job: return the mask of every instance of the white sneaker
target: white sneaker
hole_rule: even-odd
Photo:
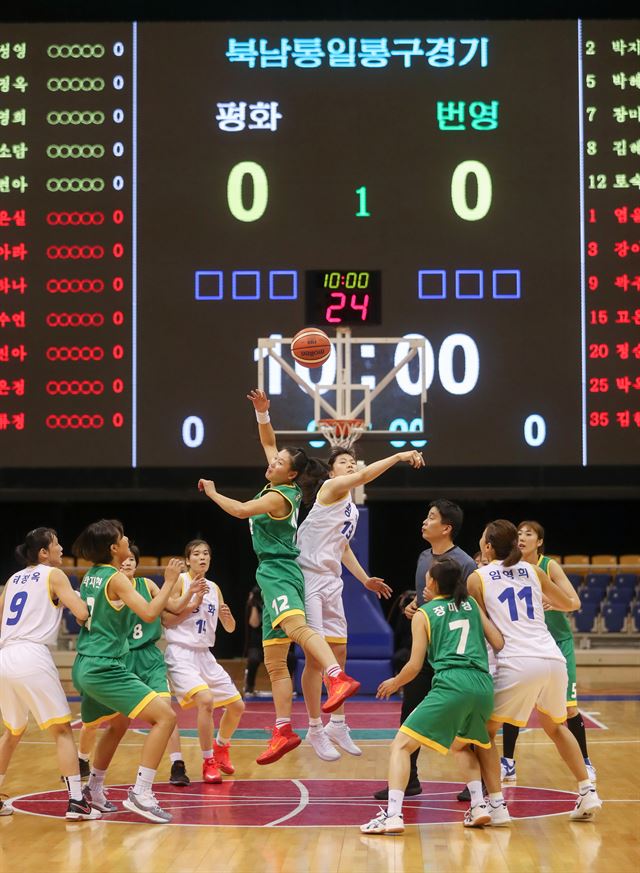
[[[123,800],[123,805],[132,812],[136,813],[153,822],[160,823],[167,823],[171,822],[172,818],[171,814],[160,808],[156,798],[152,792],[148,792],[143,794],[136,794],[131,786],[128,791],[127,799]]]
[[[585,763],[588,776],[594,788],[595,788],[596,784],[596,770],[593,765]]]
[[[83,796],[92,808],[104,813],[111,813],[117,811],[117,806],[108,799],[106,792],[106,790],[98,791],[94,790],[93,793],[86,784],[83,789]]]
[[[386,811],[380,809],[379,815],[360,827],[361,834],[384,834],[391,835],[404,833],[405,828],[402,814],[392,816],[388,816]]]
[[[591,788],[584,794],[578,795],[574,810],[570,814],[570,819],[578,821],[589,821],[594,819],[596,813],[602,808],[602,802],[598,796],[595,788]]]
[[[511,824],[511,818],[505,801],[494,807],[490,802],[488,808],[491,820],[490,821],[490,826],[506,826]]]
[[[318,757],[325,761],[333,761],[337,760],[341,757],[340,753],[332,744],[324,727],[317,729],[309,728],[306,739],[312,746]]]
[[[350,736],[350,730],[346,722],[340,723],[329,721],[325,729],[330,740],[338,745],[349,754],[356,756],[362,755],[362,751],[352,740]]]
[[[10,805],[8,795],[0,795],[0,816],[7,816],[12,815],[14,811],[12,806]]]
[[[481,827],[485,825],[491,824],[492,819],[487,805],[483,802],[473,807],[470,807],[465,814],[463,823],[464,827]]]
[[[502,756],[500,760],[501,778],[501,782],[506,783],[513,783],[517,782],[515,759],[510,764],[508,759]]]

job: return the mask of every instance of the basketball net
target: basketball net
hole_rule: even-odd
[[[332,447],[339,447],[350,448],[358,440],[365,430],[365,423],[363,419],[355,418],[350,419],[319,419],[317,422],[318,430],[327,440]]]

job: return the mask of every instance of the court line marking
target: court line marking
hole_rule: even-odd
[[[286,815],[280,818],[266,824],[265,827],[273,827],[296,816],[305,809],[305,808],[309,803],[310,798],[309,791],[303,783],[296,779],[292,779],[291,782],[297,787],[300,792],[300,799],[296,808]]]

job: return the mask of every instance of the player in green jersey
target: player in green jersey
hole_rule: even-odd
[[[136,614],[131,612],[131,628],[128,639],[129,652],[125,659],[126,667],[161,697],[171,698],[163,654],[156,644],[162,635],[162,622],[160,617],[149,623],[142,622]],[[136,591],[149,603],[161,592],[152,580],[134,575],[140,560],[140,551],[134,543],[129,542],[130,555],[122,562],[120,569],[133,584]],[[80,773],[87,779],[90,775],[89,759],[97,738],[98,724],[82,724],[78,747]],[[188,785],[190,781],[186,773],[180,745],[180,736],[177,724],[170,739],[171,764],[171,785]],[[180,598],[171,597],[162,618],[180,611],[183,603],[191,605],[191,595]],[[118,730],[123,737],[131,720],[123,715],[109,721],[109,728],[115,734]],[[108,800],[106,806],[114,806]]]
[[[325,673],[328,697],[322,708],[324,712],[332,712],[360,688],[360,684],[342,671],[328,643],[306,624],[304,604],[304,577],[296,559],[299,553],[296,543],[297,517],[302,495],[299,483],[304,482],[305,474],[320,463],[308,458],[303,450],[298,448],[277,448],[275,434],[270,422],[268,397],[263,391],[254,390],[248,396],[255,409],[261,443],[268,462],[266,473],[267,484],[251,501],[241,502],[220,494],[211,480],[201,479],[197,487],[227,513],[237,518],[249,519],[253,546],[259,561],[255,577],[263,595],[263,644],[265,655],[265,666],[269,674],[276,713],[276,722],[268,748],[256,759],[259,764],[272,763],[300,744],[301,738],[291,729],[292,683],[287,667],[287,654],[291,640],[295,642],[312,658],[321,665]]]
[[[129,554],[129,543],[119,522],[103,519],[88,526],[74,543],[73,551],[76,556],[92,562],[82,581],[80,595],[87,605],[91,617],[80,631],[72,674],[74,685],[82,695],[81,712],[84,723],[115,722],[119,716],[138,717],[152,726],[144,744],[136,782],[129,790],[124,806],[152,822],[171,822],[171,815],[160,807],[152,791],[155,773],[176,722],[176,716],[169,702],[127,669],[125,659],[129,651],[128,638],[131,628],[131,610],[145,622],[153,622],[166,607],[182,567],[181,560],[171,559],[165,573],[165,581],[157,597],[150,603],[136,591],[127,577],[118,569]],[[104,794],[104,776],[122,735],[121,731],[109,724],[97,744],[93,767],[86,792],[92,806],[113,811]]]
[[[568,676],[567,699],[567,726],[578,742],[592,783],[596,785],[596,771],[589,758],[584,721],[578,709],[576,663],[573,634],[567,613],[549,608],[543,601],[545,608],[544,618],[550,633],[566,659]],[[522,521],[518,526],[518,544],[523,556],[523,560],[538,566],[560,587],[571,596],[575,596],[575,592],[569,580],[558,562],[542,554],[545,534],[544,529],[538,521]],[[501,770],[503,782],[516,782],[516,772],[514,755],[516,742],[519,734],[519,727],[505,723],[503,727],[503,757],[501,757]]]
[[[468,596],[460,565],[453,559],[444,557],[435,561],[427,572],[424,603],[417,609],[412,620],[412,647],[410,659],[397,676],[382,682],[377,691],[377,698],[387,698],[417,676],[427,655],[435,674],[430,692],[402,724],[391,746],[388,782],[388,808],[359,829],[365,834],[400,834],[404,832],[402,806],[410,768],[410,756],[420,745],[445,755],[451,749],[459,763],[471,796],[471,807],[465,816],[464,825],[470,827],[498,823],[483,799],[480,765],[470,745],[490,748],[491,744],[486,725],[493,711],[493,685],[489,672],[485,637],[494,649],[500,650],[504,643],[502,635],[482,612],[474,599]],[[500,790],[498,770],[494,774],[484,773],[491,799],[500,810],[500,824],[507,824],[510,818]]]

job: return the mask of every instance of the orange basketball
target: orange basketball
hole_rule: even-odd
[[[291,345],[291,352],[295,361],[308,368],[315,368],[320,366],[329,358],[331,351],[331,344],[329,336],[318,328],[304,328],[294,336]]]

